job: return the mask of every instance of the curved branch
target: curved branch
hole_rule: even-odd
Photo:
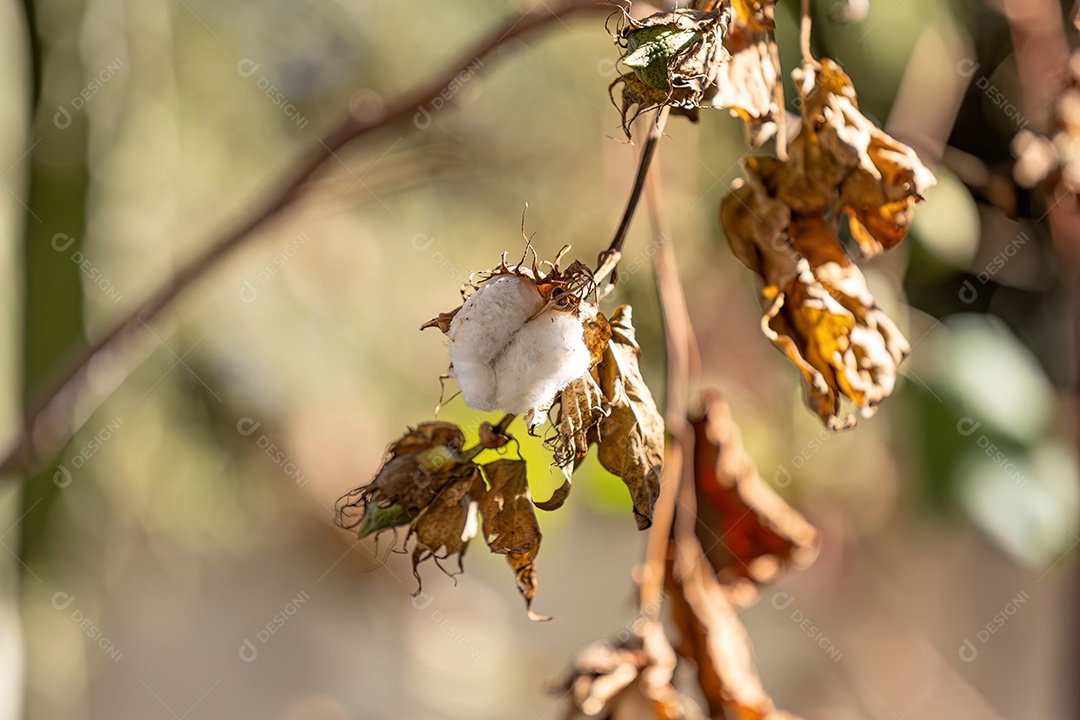
[[[0,461],[0,481],[9,479],[37,458],[48,457],[60,450],[78,428],[70,419],[76,399],[84,387],[92,365],[114,356],[126,343],[136,336],[186,289],[296,201],[311,178],[344,146],[357,139],[393,126],[406,124],[423,111],[463,72],[467,72],[473,64],[503,50],[513,41],[578,13],[591,12],[610,12],[613,6],[599,0],[565,0],[541,12],[529,11],[511,19],[491,33],[449,70],[424,87],[393,102],[374,117],[359,118],[351,114],[303,156],[271,195],[246,219],[220,237],[96,341],[75,351],[64,368],[54,374],[54,379],[28,409],[19,436]]]
[[[608,249],[600,254],[594,277],[598,284],[610,274],[614,274],[617,265],[634,216],[643,192],[657,145],[663,134],[670,110],[670,106],[664,106],[658,111],[655,121],[650,124],[643,146],[633,186],[621,219]]]

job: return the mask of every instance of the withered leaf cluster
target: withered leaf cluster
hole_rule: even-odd
[[[667,105],[695,119],[698,108],[724,108],[746,121],[751,143],[758,147],[775,133],[779,107],[777,97],[779,74],[773,31],[773,2],[751,0],[724,0],[711,10],[677,9],[638,20],[624,12],[615,42],[623,53],[621,62],[631,70],[617,78],[610,87],[622,86],[620,107],[623,129],[629,136],[629,126],[641,112]]]
[[[1075,205],[1080,194],[1080,50],[1071,56],[1068,65],[1064,84],[1052,107],[1052,129],[1048,135],[1042,135],[1025,128],[1018,132],[1012,143],[1012,150],[1018,160],[1014,168],[1014,177],[1022,187],[1033,187],[1045,181],[1054,188],[1055,198],[1059,203],[1067,199]]]
[[[658,622],[639,621],[634,633],[612,642],[600,641],[590,644],[581,650],[568,677],[551,688],[552,694],[568,697],[570,704],[565,718],[603,718],[607,720],[657,720],[698,719],[704,717],[697,703],[676,689],[672,680],[676,666],[675,655]]]
[[[840,245],[835,226],[843,215],[866,257],[896,245],[906,234],[920,193],[934,183],[934,177],[911,149],[880,130],[859,111],[852,82],[836,63],[824,58],[818,68],[807,65],[793,73],[800,93],[802,122],[785,161],[774,157],[753,157],[745,162],[748,177],[723,199],[719,219],[735,255],[761,278],[762,331],[802,373],[807,404],[832,431],[854,425],[854,416],[840,417],[840,400],[845,397],[868,418],[893,389],[899,365],[909,351],[908,343],[867,290],[865,278]]]
[[[607,470],[622,479],[631,495],[636,522],[640,530],[649,527],[659,487],[665,441],[663,420],[640,371],[641,350],[637,342],[629,305],[617,307],[609,320],[587,297],[595,290],[591,272],[578,261],[561,270],[559,263],[568,246],[551,262],[532,266],[503,264],[486,274],[476,287],[509,274],[532,282],[547,303],[573,314],[580,323],[581,338],[589,355],[588,370],[554,393],[552,404],[531,410],[525,418],[530,431],[545,420],[550,407],[558,406],[549,442],[556,465],[564,470],[565,482],[549,499],[534,504],[547,511],[559,509],[569,496],[572,473],[587,455],[591,445],[596,445],[599,462]],[[460,308],[438,316],[424,325],[448,331]]]
[[[480,517],[483,521],[483,534],[491,552],[506,555],[531,620],[547,620],[531,610],[537,589],[535,561],[542,538],[529,493],[525,461],[504,459],[480,465],[471,460],[480,450],[500,447],[505,440],[497,437],[486,423],[481,429],[481,443],[475,448],[463,451],[464,435],[458,426],[443,421],[420,424],[389,446],[383,464],[373,481],[344,495],[337,503],[337,524],[363,537],[407,525],[405,544],[414,541],[412,556],[413,573],[419,584],[418,564],[429,558],[448,574],[452,574],[440,562],[457,556],[457,573],[463,571],[462,560],[471,539],[478,534]]]
[[[793,716],[778,710],[757,676],[749,636],[737,613],[756,599],[758,585],[776,579],[782,569],[806,567],[817,554],[817,533],[807,521],[764,483],[742,446],[740,436],[729,409],[717,393],[706,394],[701,415],[690,419],[695,433],[687,452],[694,499],[678,503],[665,580],[667,600],[679,638],[672,649],[659,621],[644,616],[632,624],[633,633],[626,632],[611,642],[592,643],[579,654],[569,678],[557,690],[569,693],[570,707],[567,717],[592,717],[644,720],[675,718],[753,718],[759,720],[790,720]],[[679,661],[691,661],[707,706],[705,712],[678,690],[672,680]]]

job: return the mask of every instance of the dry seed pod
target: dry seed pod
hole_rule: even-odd
[[[390,445],[383,463],[374,479],[366,485],[354,489],[337,500],[336,521],[340,527],[356,531],[360,538],[389,528],[408,524],[430,504],[440,490],[451,480],[471,473],[472,463],[460,454],[465,436],[455,424],[442,422],[421,423]]]
[[[730,8],[725,4],[716,10],[707,12],[685,9],[657,13],[643,20],[636,20],[624,11],[623,25],[617,34],[616,43],[624,52],[621,61],[632,71],[614,80],[609,90],[619,84],[623,84],[621,112],[623,129],[629,137],[629,126],[640,113],[664,105],[690,110],[699,106],[728,56],[722,44],[731,14]],[[634,107],[636,111],[628,118],[629,110]]]

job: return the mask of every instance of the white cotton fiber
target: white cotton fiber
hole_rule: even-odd
[[[532,282],[517,275],[500,275],[482,284],[456,314],[447,333],[450,344],[451,374],[459,384],[465,404],[477,410],[522,413],[535,409],[546,411],[552,404],[555,394],[570,382],[588,371],[591,359],[584,342],[581,320],[573,314],[554,308],[544,309],[544,300]],[[591,309],[583,304],[582,311],[587,312]]]
[[[448,332],[451,363],[456,369],[460,362],[477,362],[488,365],[507,346],[513,335],[526,321],[543,307],[544,301],[534,284],[523,278],[515,275],[500,275],[485,282],[467,299],[453,319]]]
[[[494,370],[490,365],[464,360],[453,365],[451,373],[460,388],[463,400],[468,407],[484,411],[493,411],[499,408],[496,398],[496,379]]]
[[[584,342],[581,322],[575,316],[553,308],[546,311],[520,329],[511,343],[495,364],[497,383],[497,403],[500,409],[513,413],[523,413],[533,408],[546,409],[551,406],[555,394],[570,382],[588,371],[591,359]]]

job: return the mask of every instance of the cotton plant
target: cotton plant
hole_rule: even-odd
[[[467,448],[461,427],[437,420],[420,423],[392,443],[374,480],[341,497],[337,522],[362,537],[403,528],[418,583],[420,563],[429,559],[448,573],[459,573],[468,544],[479,537],[493,553],[505,555],[531,620],[550,619],[535,612],[538,556],[542,537],[535,510],[556,511],[568,501],[574,472],[589,453],[627,486],[637,527],[649,530],[646,558],[637,575],[642,609],[631,633],[587,646],[555,690],[569,699],[568,717],[643,718],[792,718],[776,708],[756,676],[748,634],[737,615],[785,570],[807,567],[818,554],[818,531],[763,480],[745,449],[731,410],[716,391],[691,396],[690,356],[696,349],[654,184],[650,210],[659,251],[654,260],[669,362],[666,413],[660,413],[640,370],[641,353],[630,305],[609,306],[627,229],[650,178],[649,168],[670,114],[700,122],[708,110],[724,109],[743,120],[752,149],[773,141],[773,152],[750,156],[743,162],[746,174],[720,202],[719,222],[735,256],[757,275],[762,333],[801,371],[808,406],[830,432],[853,427],[847,404],[868,418],[890,396],[910,345],[868,291],[863,274],[838,239],[845,222],[861,256],[870,257],[902,242],[922,193],[935,179],[913,150],[889,136],[861,113],[853,84],[837,62],[809,54],[809,13],[803,8],[801,65],[793,70],[801,112],[789,138],[775,35],[774,3],[769,0],[709,0],[639,18],[628,8],[618,11],[613,35],[623,69],[608,91],[622,87],[617,106],[621,126],[629,138],[639,115],[646,131],[631,195],[614,238],[594,269],[571,257],[569,245],[542,263],[529,239],[520,262],[506,261],[473,275],[459,305],[422,325],[444,333],[448,358],[446,378],[456,384],[463,404],[477,411],[503,413],[501,421],[481,424],[478,442]],[[541,434],[565,482],[546,500],[531,497],[526,462],[507,448],[518,416],[526,433]],[[675,669],[681,660],[692,660],[705,709],[677,687]],[[679,642],[672,642],[660,616],[661,605],[670,609]]]

